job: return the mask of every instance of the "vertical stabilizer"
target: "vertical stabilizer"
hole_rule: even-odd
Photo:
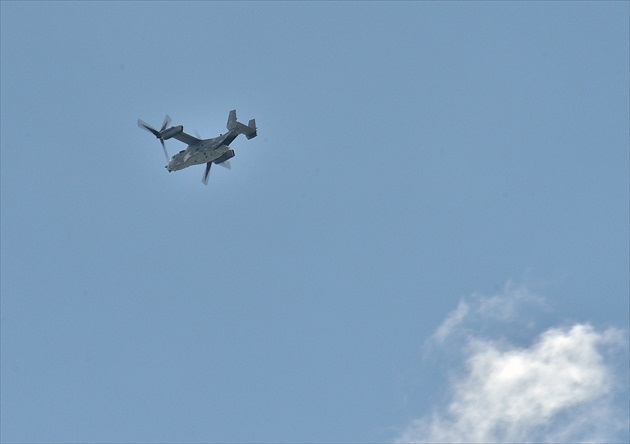
[[[237,129],[237,121],[236,110],[231,110],[229,114],[229,115],[227,123],[227,129],[229,130],[233,130]]]
[[[246,133],[246,137],[249,139],[256,137],[257,133],[257,131],[255,119],[251,119],[248,124],[249,131]]]

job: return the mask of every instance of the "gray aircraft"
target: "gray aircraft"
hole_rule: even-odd
[[[182,125],[167,128],[171,120],[167,114],[159,131],[138,118],[138,126],[145,129],[153,134],[160,140],[168,163],[165,167],[169,172],[180,170],[193,165],[206,164],[206,168],[201,182],[207,185],[211,166],[214,163],[231,169],[229,160],[236,155],[229,145],[238,135],[244,134],[249,140],[257,136],[257,131],[255,119],[251,119],[247,126],[237,121],[236,110],[232,110],[229,114],[227,125],[228,132],[212,139],[201,139],[184,133]],[[187,144],[187,148],[176,154],[171,158],[168,153],[164,141],[173,138]]]

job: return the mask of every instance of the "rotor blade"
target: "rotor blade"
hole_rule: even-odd
[[[229,170],[231,170],[231,165],[229,161],[230,160],[227,160],[223,162],[218,164],[220,166],[225,168]]]
[[[159,132],[151,126],[146,123],[140,119],[138,119],[138,126],[145,129],[153,134],[157,137],[158,137]]]
[[[160,141],[162,145],[167,162],[167,163],[170,162],[170,157],[167,151],[164,140],[160,138]]]
[[[206,165],[206,167],[204,175],[202,179],[202,181],[206,186],[208,183],[208,179],[212,163],[213,162],[208,162]]]
[[[170,122],[171,120],[170,116],[166,115],[162,126],[161,131],[164,131]]]

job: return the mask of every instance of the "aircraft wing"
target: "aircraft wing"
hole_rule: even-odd
[[[186,132],[182,132],[178,134],[177,134],[172,137],[173,138],[189,145],[193,145],[198,143],[202,141],[201,140],[197,138],[185,133]]]

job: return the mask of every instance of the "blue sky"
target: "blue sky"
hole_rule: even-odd
[[[587,441],[628,442],[629,214],[629,5],[625,2],[218,3],[150,2],[1,2],[1,441],[6,442],[206,442]],[[208,187],[201,184],[203,166],[167,174],[159,143],[135,124],[138,117],[158,127],[167,112],[186,131],[208,137],[223,133],[229,109],[237,109],[241,121],[257,118],[258,138],[235,140],[232,170],[213,169]],[[185,147],[169,139],[170,154]]]

